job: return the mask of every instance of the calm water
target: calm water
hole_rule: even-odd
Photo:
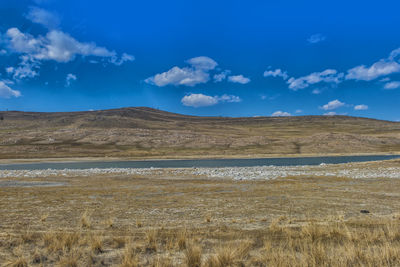
[[[322,163],[330,164],[334,164],[354,162],[361,162],[393,159],[400,158],[400,155],[371,155],[367,156],[343,156],[321,157],[305,157],[283,158],[263,158],[241,159],[205,159],[183,160],[161,160],[131,161],[86,162],[58,162],[15,164],[0,164],[0,170],[30,170],[53,169],[78,169],[101,168],[148,168],[152,167],[157,168],[173,168],[196,167],[240,167],[263,166],[271,166],[269,165],[280,166],[309,165],[318,165]]]

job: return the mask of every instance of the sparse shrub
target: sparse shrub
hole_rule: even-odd
[[[125,237],[113,237],[113,247],[116,248],[123,248],[125,245],[126,241]]]
[[[168,257],[157,257],[156,259],[151,266],[154,267],[174,267],[174,266],[171,259]]]
[[[85,211],[82,215],[80,219],[80,226],[83,228],[90,228],[91,226],[91,219],[88,213],[88,211]]]
[[[187,244],[187,236],[186,229],[182,231],[180,231],[178,232],[177,237],[177,245],[180,250],[185,249]]]
[[[109,218],[104,222],[106,227],[109,228],[113,228],[114,226],[114,220],[111,218]]]
[[[21,237],[21,241],[24,243],[30,243],[34,241],[36,236],[35,233],[34,233],[29,229],[27,230],[22,232],[20,236]]]
[[[92,236],[90,244],[91,250],[96,254],[102,253],[103,251],[103,239],[99,236]]]
[[[206,262],[206,266],[211,267],[224,267],[237,265],[238,266],[244,266],[244,262],[243,262],[248,255],[249,251],[251,247],[251,242],[246,240],[241,242],[238,244],[231,244],[227,246],[220,247],[216,252],[216,254],[210,257]]]
[[[187,246],[185,252],[185,263],[186,263],[188,267],[200,267],[201,265],[201,260],[202,252],[201,247],[198,246],[193,244],[191,241]]]
[[[149,252],[153,252],[157,251],[157,237],[158,233],[155,229],[151,229],[146,232],[146,242],[147,240],[146,247],[146,251]]]
[[[78,260],[76,257],[64,256],[59,262],[57,266],[62,267],[79,267]]]
[[[28,261],[23,257],[18,257],[18,258],[5,264],[5,266],[16,267],[28,267]]]
[[[139,260],[137,254],[136,254],[132,243],[128,243],[125,248],[122,257],[122,259],[120,267],[134,267],[139,266]]]
[[[47,257],[40,251],[36,249],[33,255],[32,256],[32,262],[33,264],[37,264],[44,263],[47,259]]]
[[[49,216],[49,214],[43,214],[40,219],[41,222],[45,222]]]

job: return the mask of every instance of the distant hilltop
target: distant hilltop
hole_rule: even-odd
[[[298,155],[329,154],[396,153],[400,152],[400,123],[373,119],[343,116],[304,116],[282,117],[206,117],[182,115],[145,107],[134,107],[117,109],[75,112],[28,112],[12,111],[0,112],[0,158],[6,159],[17,158],[91,157],[152,158],[223,157],[252,157]]]

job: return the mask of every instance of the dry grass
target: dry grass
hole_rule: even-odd
[[[140,177],[103,175],[95,177],[61,177],[69,184],[61,187],[11,188],[0,188],[0,266],[209,266],[400,266],[400,192],[400,180],[383,178],[377,179],[353,179],[330,177],[293,177],[268,181],[235,181],[177,177]],[[395,161],[377,165],[389,167],[399,163]],[[370,210],[369,214],[362,214],[359,210]],[[43,214],[48,214],[45,220],[41,220]],[[54,181],[60,178],[45,178]],[[138,227],[139,218],[142,225]]]
[[[49,234],[38,235],[29,243],[24,243],[18,248],[25,256],[20,255],[6,262],[5,266],[25,267],[31,264],[35,265],[46,264],[69,267],[89,265],[96,266],[141,266],[145,265],[158,266],[175,266],[180,265],[192,267],[257,266],[398,266],[400,262],[400,221],[392,218],[380,219],[373,219],[361,218],[343,221],[331,218],[318,222],[310,221],[301,226],[282,225],[278,228],[270,228],[254,230],[240,230],[233,227],[215,228],[211,230],[217,234],[209,236],[210,229],[191,229],[189,234],[194,239],[186,239],[186,247],[182,254],[179,250],[171,249],[164,245],[167,239],[176,234],[169,230],[153,229],[158,231],[157,239],[153,239],[155,234],[147,232],[142,238],[134,238],[138,233],[127,233],[134,239],[118,248],[104,244],[101,240],[109,237],[102,235],[97,237],[92,233],[79,232],[72,240],[70,233],[61,232],[52,236],[51,244],[57,244],[56,249],[43,241],[49,238]],[[34,252],[29,252],[32,247],[36,248]],[[157,244],[157,254],[153,248]],[[102,255],[108,250],[108,255]],[[246,239],[239,238],[246,235]],[[13,238],[18,240],[18,235]]]
[[[298,116],[281,118],[261,117],[239,118],[205,117],[197,117],[174,114],[148,108],[128,108],[122,109],[90,112],[58,113],[0,112],[4,119],[0,121],[1,159],[36,158],[109,157],[160,158],[205,157],[236,157],[310,154],[331,153],[384,153],[400,151],[400,123],[342,116]]]

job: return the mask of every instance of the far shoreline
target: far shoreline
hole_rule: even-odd
[[[0,165],[18,164],[39,163],[64,163],[87,162],[106,162],[129,161],[157,161],[180,160],[206,160],[237,159],[257,159],[290,158],[324,157],[358,156],[400,156],[400,152],[393,152],[389,153],[328,153],[296,154],[272,154],[236,155],[229,156],[223,155],[187,156],[174,156],[158,157],[73,157],[35,158],[26,158],[4,159],[0,159]]]

